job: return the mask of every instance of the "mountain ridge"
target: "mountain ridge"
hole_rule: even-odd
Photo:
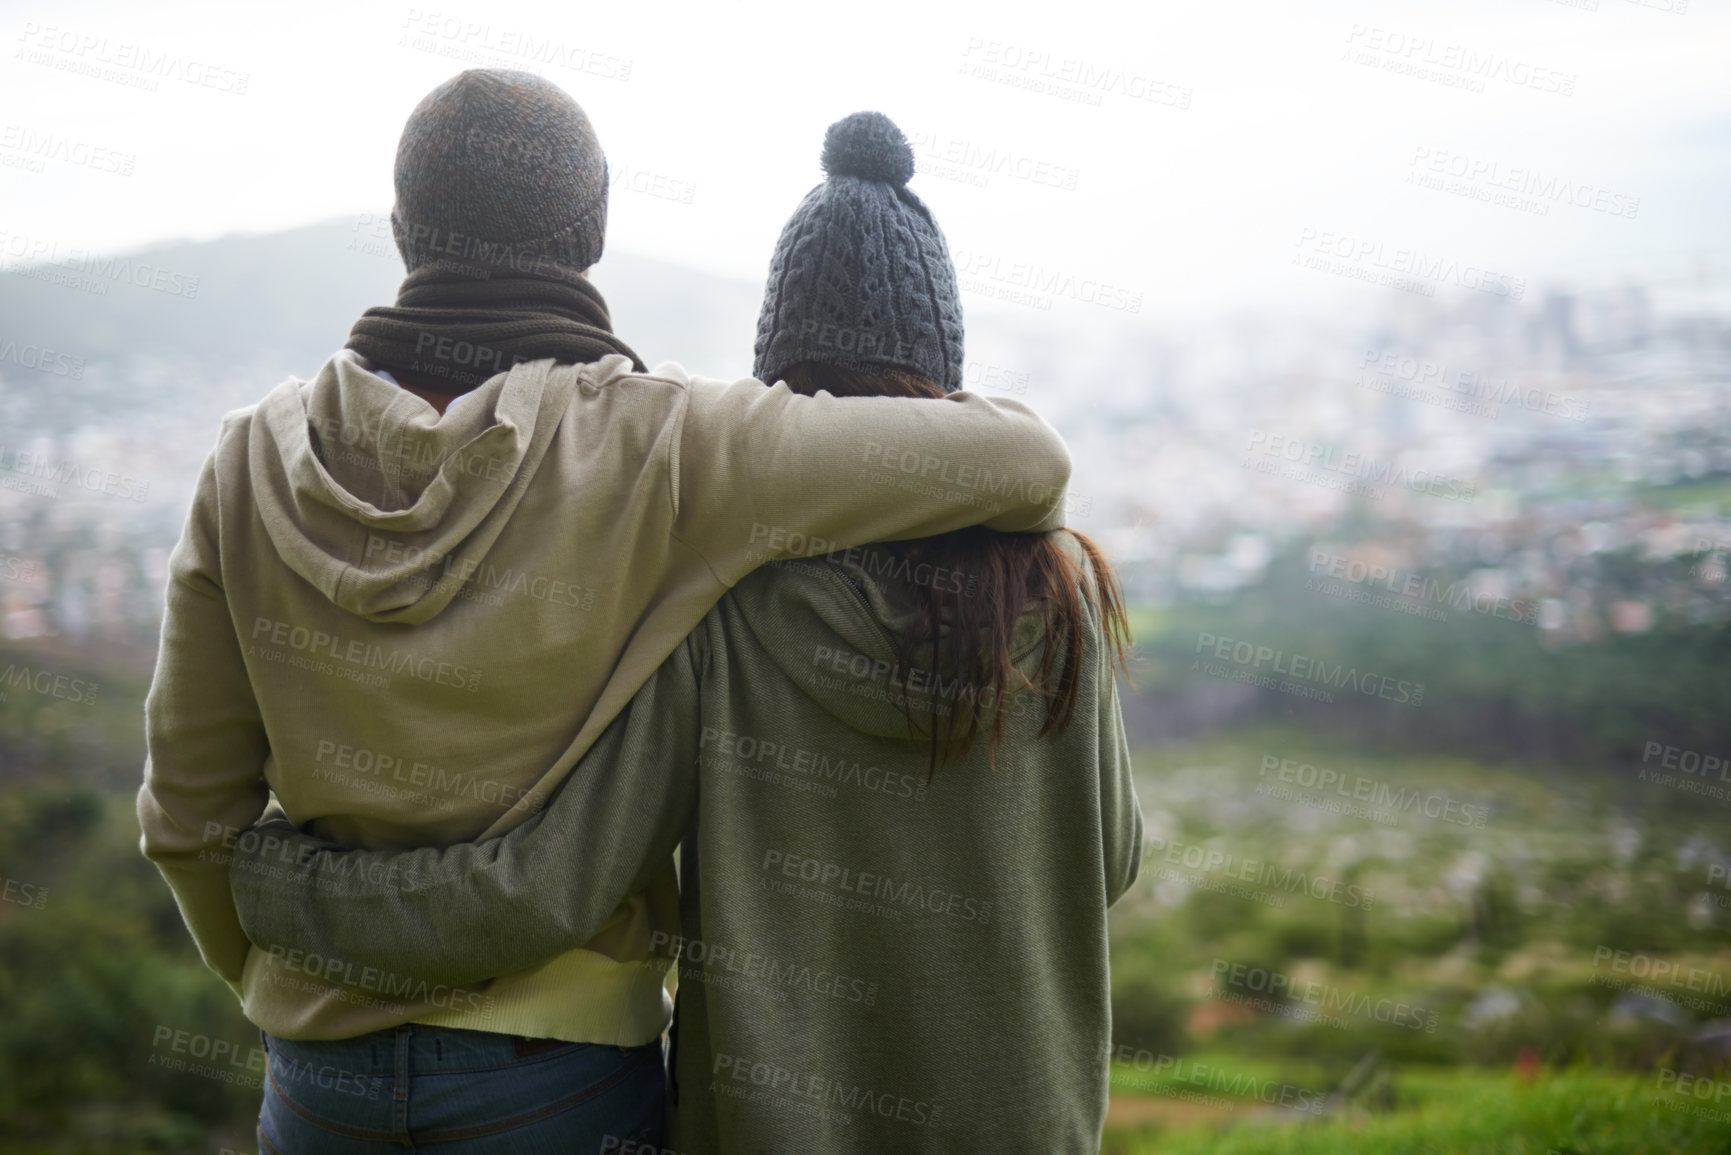
[[[271,233],[230,235],[206,241],[161,243],[121,253],[100,254],[49,246],[45,261],[0,266],[0,339],[56,350],[79,366],[162,358],[220,377],[242,370],[271,381],[308,376],[346,339],[348,329],[365,308],[392,301],[404,271],[388,235],[359,217],[330,220]],[[618,332],[650,364],[672,359],[708,376],[732,377],[748,374],[761,286],[630,253],[608,253],[592,276],[606,298]]]

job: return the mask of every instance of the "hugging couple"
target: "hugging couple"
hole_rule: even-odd
[[[960,392],[964,348],[955,274],[941,230],[911,190],[912,150],[887,117],[861,112],[830,126],[821,155],[827,177],[798,204],[773,253],[755,347],[755,377],[726,383],[637,359],[585,274],[602,254],[609,175],[589,119],[563,90],[531,74],[476,69],[438,86],[409,116],[396,157],[393,230],[408,272],[394,306],[369,309],[310,383],[292,379],[223,421],[170,567],[161,649],[147,704],[148,763],[138,805],[144,851],[166,876],[199,949],[263,1032],[269,1060],[257,1140],[266,1155],[371,1153],[1094,1152],[1106,1110],[1109,1033],[1106,910],[1136,878],[1142,833],[1113,676],[1127,640],[1117,586],[1093,544],[1060,526],[1069,459],[1061,439],[1024,404]]]

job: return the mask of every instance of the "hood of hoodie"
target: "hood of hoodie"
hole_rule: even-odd
[[[310,383],[292,379],[274,389],[257,407],[250,427],[249,462],[257,507],[276,550],[284,563],[340,608],[375,622],[418,623],[432,619],[458,595],[462,582],[445,578],[468,562],[479,563],[507,524],[541,463],[569,405],[572,386],[550,378],[551,360],[523,363],[454,401],[442,416],[421,398],[375,375],[358,355],[344,349]]]
[[[910,738],[904,704],[911,700],[915,718],[925,723],[927,702],[956,686],[952,678],[940,686],[933,672],[929,646],[903,660],[897,657],[895,640],[913,612],[908,590],[919,577],[899,555],[879,545],[766,565],[735,586],[730,595],[763,648],[780,669],[811,698],[848,728],[877,737]],[[1013,659],[1027,673],[1043,636],[1042,615],[1030,611],[1017,623],[1012,642]],[[961,687],[963,695],[978,688]]]

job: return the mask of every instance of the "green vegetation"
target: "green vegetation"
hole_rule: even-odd
[[[251,1150],[251,1121],[257,1110],[258,1032],[243,1020],[234,996],[205,970],[157,873],[137,852],[138,831],[127,799],[99,796],[83,788],[56,789],[37,787],[0,791],[0,872],[31,887],[32,905],[0,904],[0,1090],[0,1151],[216,1151],[219,1137],[238,1149]],[[232,1045],[232,1053],[212,1062],[207,1052],[217,1040]],[[209,1067],[243,1086],[177,1067]]]
[[[174,1067],[175,1059],[194,1067],[205,1040],[231,1043],[238,1062],[203,1063],[238,1080],[256,1082],[258,1032],[246,1022],[233,995],[206,971],[156,870],[140,856],[131,789],[142,771],[142,684],[137,678],[103,676],[94,706],[14,688],[0,704],[0,763],[23,780],[0,784],[0,877],[12,884],[0,906],[0,1150],[15,1155],[55,1152],[217,1152],[223,1146],[250,1152],[258,1092]],[[0,653],[0,668],[31,661],[29,654]],[[58,669],[91,669],[92,657],[75,665],[58,656]]]
[[[1137,789],[1148,827],[1142,879],[1114,912],[1113,969],[1116,1057],[1108,1151],[1347,1152],[1731,1151],[1731,1112],[1716,1120],[1688,1113],[1694,1099],[1654,1107],[1661,1069],[1731,1079],[1726,1053],[1708,1026],[1731,1015],[1731,912],[1708,873],[1714,840],[1724,842],[1728,815],[1716,807],[1681,810],[1658,788],[1644,799],[1597,770],[1550,776],[1449,755],[1365,755],[1291,728],[1266,728],[1139,752]],[[1642,980],[1617,963],[1619,951],[1677,964],[1674,981]],[[1331,1097],[1373,1056],[1378,1077],[1343,1105]],[[1303,1110],[1329,1102],[1329,1122]]]
[[[1142,878],[1112,914],[1115,1068],[1106,1151],[1265,1153],[1731,1151],[1731,1122],[1709,1116],[1717,1104],[1665,1092],[1664,1071],[1731,1080],[1731,1048],[1713,1026],[1731,1015],[1731,804],[1638,777],[1645,742],[1728,750],[1719,678],[1727,635],[1663,617],[1650,633],[1548,649],[1531,626],[1474,614],[1445,623],[1342,607],[1303,590],[1302,562],[1289,557],[1265,584],[1228,605],[1137,612],[1138,689],[1127,701],[1133,727],[1225,690],[1241,699],[1191,740],[1142,744],[1135,763],[1147,831]],[[0,875],[15,884],[0,919],[0,1153],[253,1151],[258,1036],[195,954],[166,887],[139,854],[131,801],[142,763],[142,677],[106,668],[100,653],[54,653],[53,668],[87,672],[103,685],[95,707],[19,690],[0,700]],[[1366,698],[1325,707],[1192,671],[1199,631],[1425,682],[1422,709]],[[1701,985],[1641,978],[1617,961],[1638,955],[1708,979]],[[192,1048],[226,1048],[213,1076]],[[0,664],[34,659],[13,649]]]
[[[1654,1094],[1651,1079],[1581,1071],[1541,1075],[1529,1082],[1503,1074],[1414,1072],[1399,1081],[1408,1102],[1391,1113],[1373,1116],[1362,1114],[1282,1125],[1258,1116],[1195,1124],[1174,1130],[1155,1127],[1110,1132],[1102,1148],[1103,1155],[1662,1155],[1719,1155],[1731,1149],[1731,1114],[1708,1119],[1714,1108],[1690,1099]]]
[[[1215,653],[1219,638],[1246,643],[1294,659],[1383,676],[1424,688],[1416,707],[1398,690],[1384,696],[1335,688],[1330,702],[1262,689],[1249,715],[1327,732],[1336,747],[1429,752],[1444,750],[1551,766],[1638,761],[1648,741],[1701,750],[1731,749],[1731,712],[1723,708],[1731,653],[1731,602],[1723,585],[1702,589],[1690,574],[1711,555],[1690,553],[1659,563],[1644,562],[1635,548],[1594,555],[1580,579],[1603,605],[1626,599],[1652,605],[1653,628],[1633,635],[1601,631],[1589,642],[1563,643],[1515,614],[1536,615],[1537,605],[1514,598],[1475,613],[1465,596],[1470,567],[1461,563],[1423,572],[1437,584],[1407,604],[1445,613],[1441,621],[1362,601],[1390,592],[1374,583],[1338,581],[1310,571],[1305,546],[1276,559],[1264,580],[1223,606],[1188,605],[1139,616],[1137,684],[1156,709],[1181,710],[1203,693],[1229,686],[1231,677],[1271,673],[1274,658],[1238,662]],[[1197,667],[1209,660],[1225,674],[1212,676]]]

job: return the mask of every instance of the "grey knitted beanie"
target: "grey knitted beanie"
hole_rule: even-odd
[[[497,267],[528,271],[544,259],[581,271],[599,261],[603,248],[609,181],[605,158],[588,118],[570,95],[553,83],[531,73],[493,69],[468,70],[439,85],[418,104],[405,124],[396,158],[393,234],[408,271],[438,260],[486,270]]]
[[[898,127],[880,112],[860,112],[829,126],[820,159],[828,178],[805,197],[784,228],[773,254],[756,337],[754,376],[771,384],[789,367],[804,360],[859,367],[882,366],[916,371],[951,392],[962,388],[963,326],[955,270],[943,235],[925,205],[905,185],[915,171],[914,154]]]

